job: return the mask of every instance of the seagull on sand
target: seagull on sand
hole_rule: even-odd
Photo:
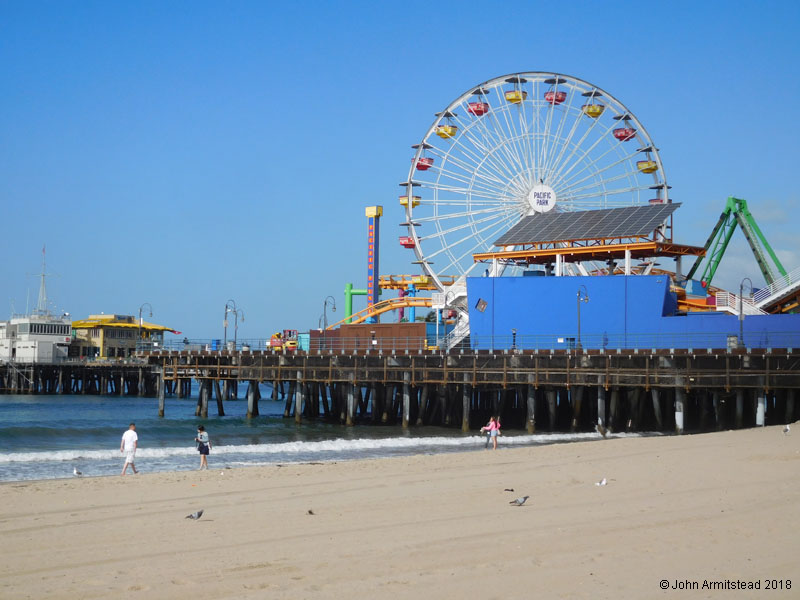
[[[186,516],[185,518],[196,520],[200,519],[203,514],[204,511],[202,509],[198,511]]]
[[[788,423],[783,430],[784,435],[788,435],[790,432],[790,426]]]
[[[607,480],[608,479],[604,478],[594,484],[597,486],[606,486],[607,484]]]
[[[599,423],[595,426],[596,431],[600,434],[601,434],[603,438],[607,438],[607,430],[604,426]]]
[[[529,497],[530,496],[525,496],[518,498],[508,503],[510,504],[518,506],[522,506],[526,501]]]
[[[78,468],[74,467],[73,468],[73,475],[77,477],[78,477],[82,476],[82,472],[76,469]]]

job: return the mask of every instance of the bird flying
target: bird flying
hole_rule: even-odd
[[[200,519],[203,514],[204,511],[202,509],[198,511],[186,516],[185,518],[196,520]]]
[[[530,496],[525,496],[518,498],[508,503],[510,504],[518,506],[522,506],[526,501],[529,497]]]

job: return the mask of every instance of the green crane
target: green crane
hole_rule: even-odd
[[[705,287],[710,285],[716,271],[738,223],[749,244],[761,271],[768,285],[773,283],[779,275],[786,276],[787,273],[758,226],[748,208],[745,200],[732,197],[728,197],[725,208],[705,245],[706,256],[708,260],[700,278],[701,284]],[[691,280],[705,257],[699,256],[687,276]]]

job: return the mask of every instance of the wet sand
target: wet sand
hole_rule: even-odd
[[[529,448],[503,448],[487,451],[346,462],[217,470],[204,471],[148,474],[146,461],[136,465],[145,472],[136,476],[0,484],[0,598],[370,598],[701,598],[800,597],[800,518],[800,424],[787,437],[780,427],[689,436],[612,439]],[[703,581],[725,586],[760,582],[761,592],[702,589]],[[183,518],[201,507],[206,512],[198,522]],[[521,495],[531,496],[523,507],[508,502]],[[661,580],[685,588],[661,591]],[[774,580],[785,589],[764,590]]]

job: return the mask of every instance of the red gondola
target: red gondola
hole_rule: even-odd
[[[549,103],[555,105],[561,104],[565,101],[567,96],[566,92],[562,91],[549,91],[544,94],[545,100]]]
[[[618,128],[613,130],[614,137],[620,141],[627,141],[633,138],[636,134],[636,130],[627,126],[622,128]]]
[[[468,112],[476,116],[482,116],[489,111],[489,104],[484,102],[468,102]]]
[[[422,157],[418,159],[416,165],[416,169],[421,171],[428,170],[432,165],[433,167],[434,159],[431,157]]]
[[[406,248],[413,248],[415,247],[415,243],[413,238],[409,236],[403,236],[399,237],[399,244]]]

